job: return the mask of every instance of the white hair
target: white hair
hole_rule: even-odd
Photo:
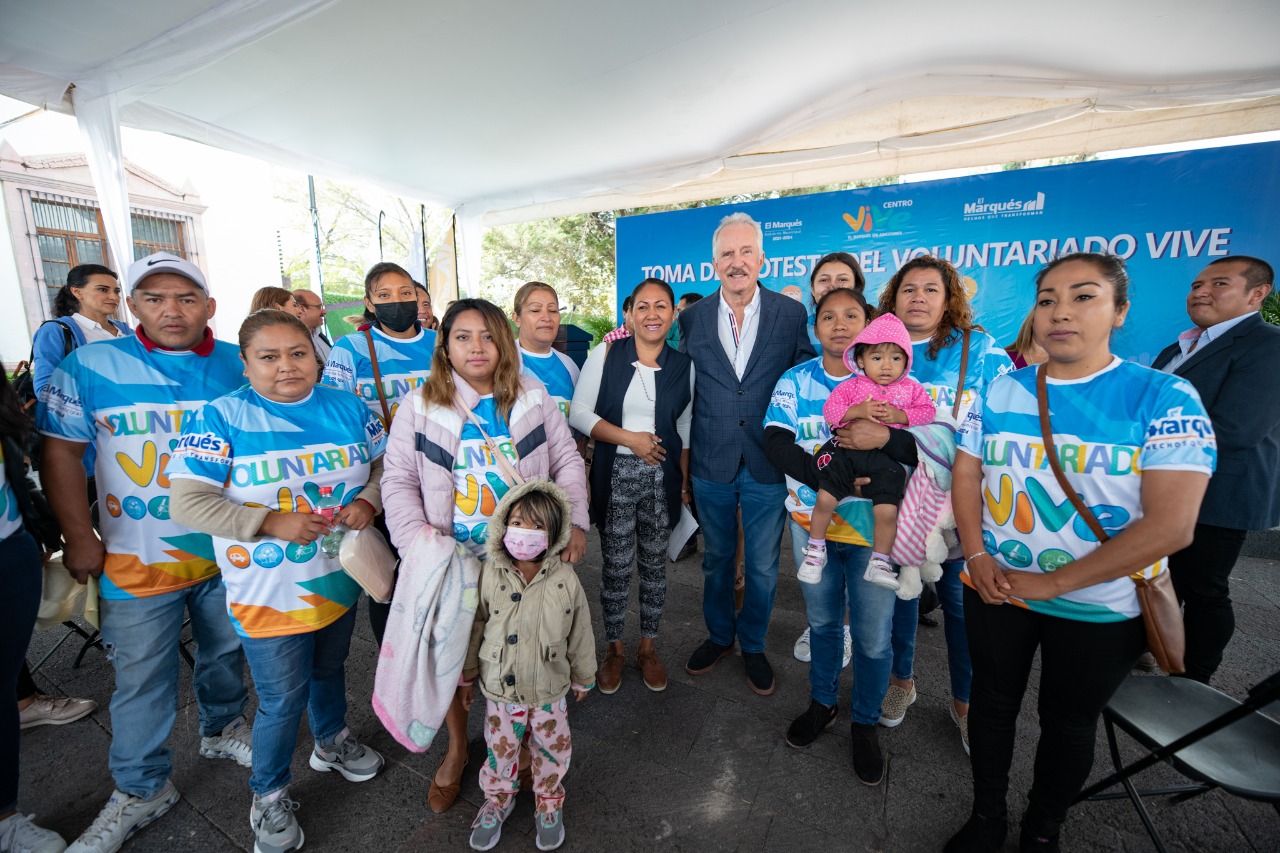
[[[713,234],[712,243],[713,253],[713,259],[718,256],[718,241],[720,233],[727,227],[738,224],[746,224],[752,226],[756,234],[757,248],[763,251],[763,233],[762,226],[747,213],[739,211],[725,216],[720,222]]]

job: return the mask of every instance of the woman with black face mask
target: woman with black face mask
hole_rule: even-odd
[[[365,318],[371,325],[365,329],[348,335],[335,342],[324,368],[322,383],[358,394],[388,430],[400,404],[423,385],[429,375],[437,336],[435,331],[423,329],[418,322],[419,302],[414,283],[408,272],[395,263],[381,262],[369,268],[365,280]],[[368,600],[370,622],[377,642],[381,644],[390,606]],[[379,513],[372,524],[386,536],[385,517]]]
[[[430,372],[437,333],[421,328],[418,323],[418,298],[412,278],[401,266],[389,262],[380,262],[369,269],[365,279],[365,317],[372,325],[365,330],[347,335],[335,343],[329,355],[323,374],[323,384],[357,393],[388,428],[401,400],[422,385]]]

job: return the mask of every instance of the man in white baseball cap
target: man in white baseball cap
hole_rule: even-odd
[[[169,516],[169,482],[164,472],[169,453],[187,421],[195,418],[206,403],[243,385],[243,367],[235,345],[215,340],[208,326],[216,307],[198,267],[167,252],[136,260],[127,271],[129,307],[139,321],[134,334],[75,349],[54,371],[37,410],[37,426],[45,436],[41,476],[65,538],[64,566],[80,581],[99,576],[101,635],[111,650],[116,683],[111,705],[112,738],[108,761],[116,790],[90,827],[68,848],[69,853],[115,853],[128,837],[169,810],[180,797],[170,778],[174,762],[167,744],[177,716],[180,677],[178,652],[184,618],[189,615],[196,642],[194,684],[199,719],[199,756],[230,759],[248,769],[252,766],[252,732],[245,713],[244,654],[230,618],[211,538],[180,525]],[[82,459],[90,443],[97,449],[96,473],[103,509],[98,534],[91,519]],[[193,749],[187,738],[176,738],[175,748]]]

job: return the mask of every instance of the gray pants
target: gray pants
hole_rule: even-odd
[[[601,528],[603,563],[601,598],[606,642],[621,641],[629,593],[633,562],[638,563],[641,637],[656,638],[667,591],[666,569],[667,559],[666,550],[669,537],[668,518],[662,468],[650,465],[632,455],[619,454],[615,456],[611,478],[611,489],[605,521]]]

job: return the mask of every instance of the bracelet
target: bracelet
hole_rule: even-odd
[[[965,563],[968,564],[973,560],[981,556],[992,556],[990,553],[984,550],[973,555],[965,558]]]
[[[692,494],[692,493],[691,489],[686,488],[682,488],[680,493],[687,494]]]

